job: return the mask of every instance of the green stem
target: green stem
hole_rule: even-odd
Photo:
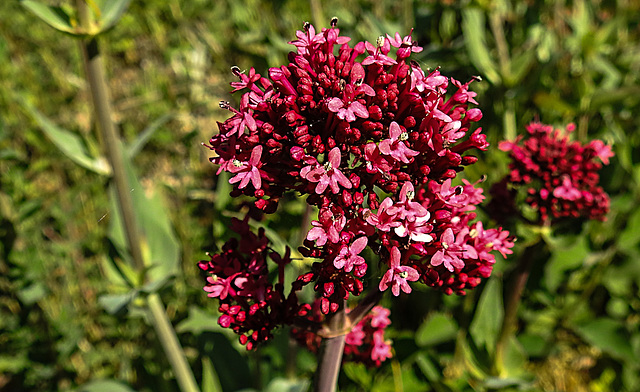
[[[504,316],[496,344],[496,351],[494,356],[493,369],[496,375],[501,376],[504,372],[504,358],[506,349],[510,338],[514,335],[518,318],[518,308],[522,299],[522,294],[527,284],[533,263],[534,256],[544,244],[538,243],[525,249],[514,271],[510,274],[509,279],[510,284],[505,294]]]
[[[510,285],[505,294],[505,300],[504,315],[496,346],[494,357],[493,369],[496,375],[501,376],[504,372],[504,363],[506,347],[510,338],[514,335],[517,324],[517,313],[527,281],[531,271],[532,263],[536,251],[540,250],[540,246],[534,245],[525,249],[515,269],[509,277]]]
[[[81,40],[81,44],[85,68],[99,127],[108,159],[112,167],[119,209],[122,216],[127,243],[133,259],[134,266],[141,277],[139,284],[144,282],[144,261],[140,244],[139,230],[137,225],[133,203],[125,170],[124,160],[121,149],[121,143],[111,116],[113,111],[111,106],[103,63],[99,50],[97,39],[93,37],[88,40]],[[198,392],[199,390],[192,372],[162,303],[158,295],[154,293],[148,296],[148,307],[152,325],[156,331],[182,391],[187,392]],[[88,9],[85,1],[80,0],[76,2],[80,20],[84,27],[88,26]]]
[[[168,317],[163,303],[157,293],[152,293],[147,298],[148,313],[161,344],[175,375],[181,391],[186,392],[199,392],[199,388],[196,382],[178,339]]]
[[[319,356],[320,360],[316,374],[316,378],[314,388],[314,392],[336,392],[337,380],[341,364],[346,337],[346,331],[344,331],[346,319],[345,304],[329,319],[329,330],[341,333],[337,336],[324,338],[321,345]]]

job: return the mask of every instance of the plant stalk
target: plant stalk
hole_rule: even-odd
[[[517,321],[517,312],[522,298],[522,294],[527,283],[530,274],[535,252],[541,248],[539,246],[533,245],[525,249],[519,263],[510,276],[511,283],[508,290],[505,294],[505,301],[504,316],[502,322],[495,349],[493,369],[496,375],[501,376],[504,372],[504,367],[505,353],[509,340],[515,332]]]
[[[347,331],[344,331],[346,321],[345,302],[342,307],[333,315],[329,321],[329,329],[336,332],[341,331],[340,335],[323,339],[321,345],[319,356],[320,360],[316,374],[316,378],[314,388],[314,392],[335,392],[336,390],[338,376],[341,365]]]
[[[166,310],[162,301],[157,293],[152,293],[147,298],[148,313],[155,330],[182,392],[199,392],[199,388],[194,377],[191,369],[187,361],[182,348],[171,323],[166,314]]]
[[[124,159],[121,147],[121,142],[111,117],[112,111],[103,63],[99,50],[97,39],[93,37],[87,40],[80,40],[85,68],[100,131],[108,159],[113,171],[113,177],[116,188],[118,207],[122,216],[127,243],[133,260],[134,267],[141,277],[139,284],[144,282],[144,261],[141,246],[139,229],[137,223],[133,203],[125,170]],[[199,389],[177,337],[158,294],[154,293],[148,296],[148,308],[152,323],[180,386],[182,392],[198,392]],[[84,28],[88,27],[89,20],[87,4],[81,0],[76,2],[80,21]]]

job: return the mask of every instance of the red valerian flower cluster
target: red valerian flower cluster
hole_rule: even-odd
[[[324,316],[336,312],[350,296],[363,293],[365,276],[371,265],[364,256],[375,252],[383,266],[378,290],[411,293],[411,282],[420,282],[449,294],[463,295],[491,274],[495,250],[506,257],[514,243],[506,230],[484,228],[482,222],[474,222],[476,206],[483,200],[482,190],[464,179],[461,186],[452,182],[464,166],[475,163],[478,158],[464,153],[472,149],[486,150],[489,146],[480,128],[470,129],[483,116],[467,83],[443,76],[438,69],[425,73],[417,63],[409,60],[410,55],[423,50],[409,36],[381,36],[375,43],[359,42],[351,48],[348,37],[341,37],[334,18],[331,27],[318,32],[307,22],[292,43],[298,50],[289,54],[289,64],[270,69],[268,78],[256,73],[252,67],[247,73],[231,68],[239,80],[231,84],[235,91],[243,91],[238,109],[223,101],[221,107],[231,112],[231,118],[218,124],[220,132],[206,146],[217,154],[211,161],[232,174],[233,196],[244,195],[255,198],[254,205],[265,213],[274,213],[285,192],[294,192],[319,209],[318,220],[313,222],[300,251],[305,257],[317,259],[310,271],[299,276],[286,299],[280,282],[271,288],[266,279],[265,261],[270,258],[281,267],[289,260],[272,252],[261,235],[250,234],[247,227],[241,229],[242,241],[231,240],[221,252],[199,266],[210,275],[205,290],[221,300],[221,325],[233,328],[250,349],[255,343],[269,338],[274,325],[286,324],[308,328],[315,321],[309,304],[298,304],[295,292],[311,282],[319,297],[319,309]],[[383,350],[371,350],[372,361],[385,357]]]
[[[391,340],[385,338],[385,328],[391,324],[389,317],[391,311],[381,306],[374,306],[371,311],[349,330],[345,337],[344,356],[344,360],[363,363],[369,366],[379,367],[383,361],[392,357],[392,353]],[[312,332],[302,329],[294,328],[291,333],[298,341],[301,345],[305,346],[311,351],[315,353],[319,350],[321,342],[321,337]],[[317,322],[322,322],[324,316],[316,306],[311,318]],[[346,309],[347,315],[350,310]]]
[[[516,211],[514,200],[517,194],[516,188],[526,189],[526,203],[539,212],[538,223],[546,223],[564,218],[582,218],[604,220],[609,208],[609,197],[598,184],[599,180],[598,170],[614,155],[610,148],[600,140],[594,140],[585,145],[577,141],[571,141],[569,135],[576,127],[572,124],[566,127],[566,133],[549,125],[534,122],[527,126],[527,135],[518,137],[515,141],[502,141],[498,148],[508,152],[511,159],[510,172],[504,179],[492,187],[491,192],[494,198],[488,207],[496,217],[503,216],[513,216]]]

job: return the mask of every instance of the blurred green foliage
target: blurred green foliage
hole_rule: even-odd
[[[481,123],[491,143],[518,135],[533,118],[559,126],[576,122],[576,140],[599,138],[613,144],[616,156],[602,174],[603,185],[613,199],[608,221],[559,228],[545,238],[547,245],[539,252],[520,312],[520,334],[510,347],[510,378],[492,379],[486,366],[502,300],[499,288],[511,262],[499,262],[490,282],[466,298],[447,297],[423,288],[391,302],[395,358],[376,371],[352,364],[345,365],[339,382],[343,391],[456,391],[460,390],[631,391],[640,384],[640,174],[640,120],[634,114],[640,110],[640,3],[633,1],[366,1],[259,1],[151,0],[132,3],[118,24],[102,37],[116,121],[129,147],[140,185],[131,191],[143,194],[154,192],[168,213],[179,245],[179,270],[161,294],[205,392],[218,381],[225,392],[249,388],[272,391],[300,390],[312,377],[316,361],[310,353],[298,352],[298,367],[293,373],[286,370],[288,343],[285,332],[270,346],[248,354],[216,322],[214,304],[203,294],[196,262],[224,242],[229,215],[224,210],[240,210],[242,200],[229,200],[226,180],[218,180],[201,141],[205,143],[228,113],[218,108],[218,100],[229,100],[230,66],[262,71],[285,62],[290,47],[286,44],[306,19],[323,28],[335,14],[342,32],[356,40],[374,41],[380,34],[414,29],[413,38],[426,48],[415,58],[426,68],[442,67],[443,74],[465,81],[478,74],[485,81],[474,84],[484,117]],[[0,317],[0,391],[109,390],[166,391],[177,390],[161,350],[134,303],[116,315],[106,314],[99,298],[119,293],[109,276],[108,261],[123,257],[108,230],[116,212],[109,200],[108,178],[73,162],[58,147],[34,111],[73,135],[74,144],[92,158],[101,154],[77,42],[42,23],[16,1],[0,1]],[[294,198],[264,223],[287,242],[297,243],[304,206]],[[464,174],[472,181],[487,173],[486,189],[506,172],[506,155],[490,152]],[[523,243],[533,234],[523,227],[517,229]],[[41,2],[70,8],[65,0]],[[214,367],[220,380],[210,379]]]

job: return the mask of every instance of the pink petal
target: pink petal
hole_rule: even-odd
[[[330,99],[327,103],[327,108],[332,112],[338,112],[341,108],[345,107],[343,102],[340,98],[335,97]]]
[[[350,248],[352,254],[359,254],[366,246],[368,242],[368,241],[367,237],[362,236],[364,237],[360,237],[354,241]]]
[[[358,116],[362,118],[367,118],[369,117],[369,113],[365,106],[359,102],[357,101],[353,101],[349,107],[350,110]]]

